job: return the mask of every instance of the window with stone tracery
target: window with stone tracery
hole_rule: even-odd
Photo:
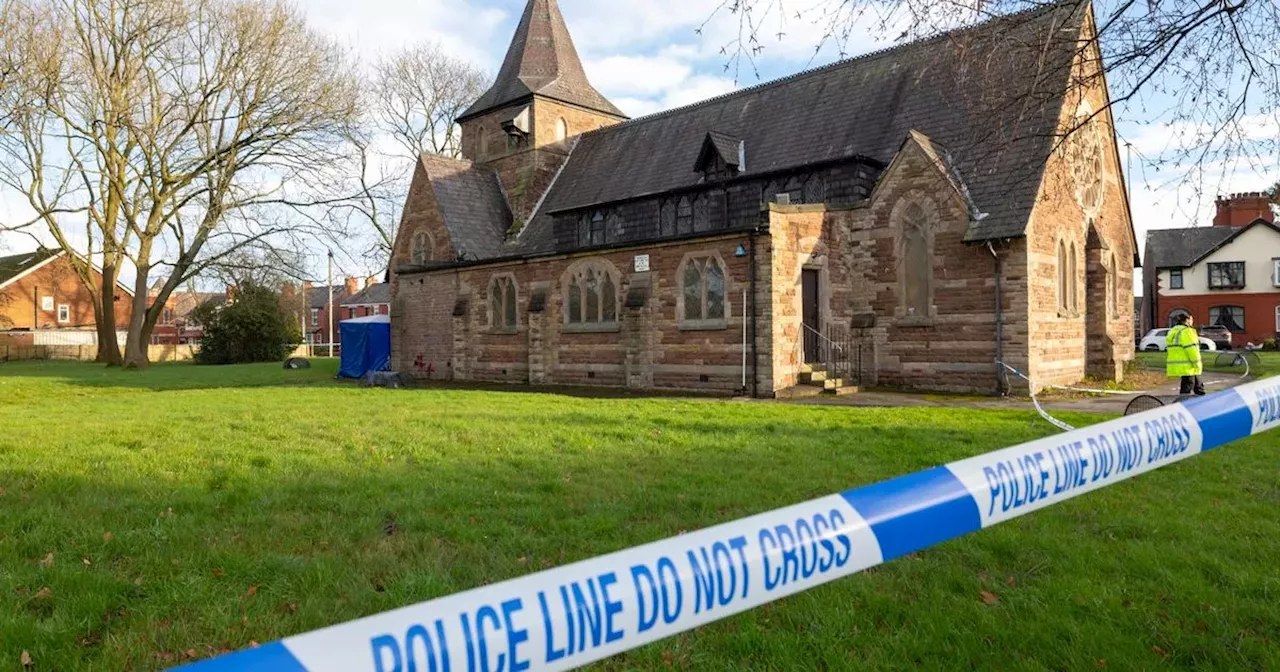
[[[431,239],[428,233],[424,231],[420,231],[415,234],[412,239],[411,250],[411,263],[415,265],[425,265],[431,260],[433,252]]]
[[[618,300],[617,281],[604,262],[585,262],[574,269],[566,284],[565,291],[565,320],[568,325],[588,325],[606,327],[617,324],[618,317]]]
[[[1083,111],[1076,118],[1076,129],[1067,140],[1067,163],[1074,182],[1077,200],[1086,213],[1092,215],[1098,212],[1103,202],[1104,142],[1103,130],[1099,118],[1091,112]]]

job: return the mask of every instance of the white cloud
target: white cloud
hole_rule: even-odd
[[[693,72],[693,67],[679,58],[664,54],[655,56],[613,56],[598,60],[585,61],[584,67],[593,85],[597,88],[615,95],[628,95],[635,94],[649,96],[661,93],[687,80]]]

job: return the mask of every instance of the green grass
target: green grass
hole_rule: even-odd
[[[332,362],[312,371],[286,372],[273,365],[207,369],[176,364],[133,373],[76,364],[0,364],[0,669],[16,669],[25,650],[38,670],[150,670],[309,630],[794,503],[1046,435],[1052,431],[1031,413],[937,409],[863,409],[681,399],[593,399],[559,395],[450,390],[365,390],[332,381]],[[1153,668],[1266,669],[1280,667],[1280,478],[1274,437],[1259,437],[608,661],[604,669],[788,670],[973,669],[1149,669]],[[1097,417],[1073,416],[1074,424],[1097,422]]]
[[[1250,366],[1250,375],[1256,378],[1263,378],[1280,375],[1280,352],[1266,351],[1256,353],[1261,361],[1261,366]],[[1221,353],[1211,352],[1203,353],[1206,371],[1222,373],[1243,373],[1243,367],[1216,367],[1216,360]],[[1151,368],[1163,369],[1165,365],[1166,353],[1160,352],[1139,352],[1138,359],[1141,363]]]

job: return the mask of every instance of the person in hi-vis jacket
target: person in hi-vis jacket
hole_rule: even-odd
[[[1178,323],[1169,331],[1166,342],[1167,361],[1166,366],[1168,377],[1181,377],[1180,394],[1202,396],[1206,394],[1204,385],[1200,377],[1203,373],[1203,366],[1200,343],[1198,333],[1193,327],[1193,321],[1190,315],[1183,314],[1177,319]]]

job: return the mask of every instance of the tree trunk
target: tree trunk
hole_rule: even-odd
[[[148,329],[149,315],[149,291],[148,284],[150,267],[138,266],[135,282],[135,290],[124,355],[125,366],[129,368],[146,369],[150,366],[148,346],[154,324],[154,321]],[[166,297],[161,293],[152,304],[163,307]]]
[[[114,301],[118,268],[104,263],[101,274],[101,285],[95,308],[95,323],[98,339],[98,350],[94,361],[111,366],[122,366],[124,362],[119,346],[116,334],[116,318]]]

